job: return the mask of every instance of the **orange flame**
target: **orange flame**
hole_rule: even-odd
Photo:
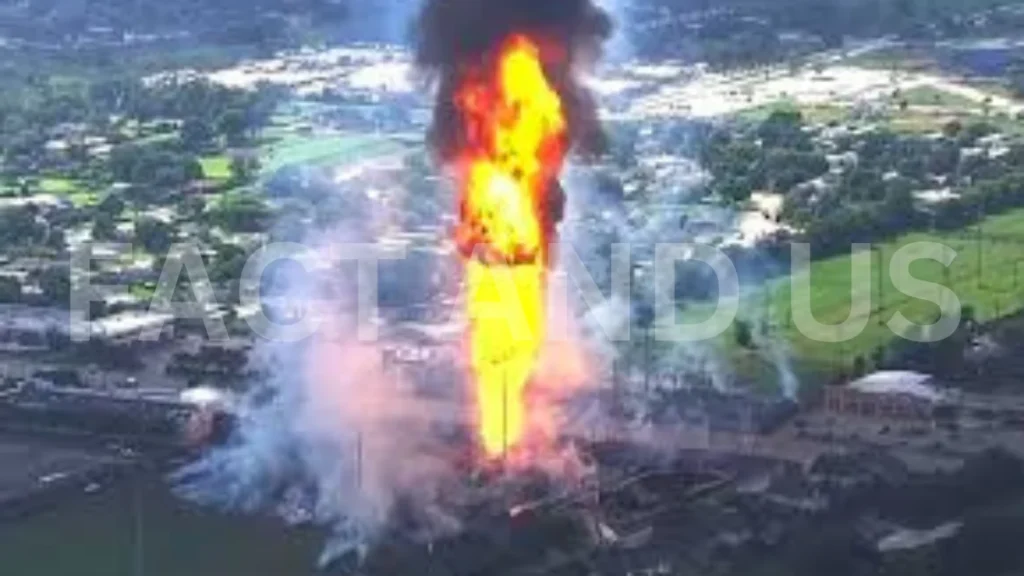
[[[466,274],[471,368],[475,379],[477,431],[481,447],[488,459],[513,454],[531,434],[526,396],[544,337],[546,271],[552,228],[548,198],[567,151],[567,125],[560,97],[545,75],[543,58],[552,56],[527,35],[513,35],[502,45],[493,69],[469,70],[454,97],[464,133],[456,163],[461,183],[460,221],[455,239],[467,263]]]

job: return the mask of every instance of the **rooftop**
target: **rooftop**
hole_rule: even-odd
[[[941,401],[946,397],[946,393],[932,385],[932,375],[910,371],[888,370],[872,373],[848,384],[850,388],[867,394],[894,394],[911,396],[933,402]]]

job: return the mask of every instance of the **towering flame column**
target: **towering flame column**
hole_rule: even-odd
[[[505,39],[488,65],[464,70],[453,96],[462,135],[455,163],[460,190],[459,221],[455,239],[465,263],[470,362],[473,373],[478,441],[487,458],[497,458],[518,451],[531,434],[527,409],[528,390],[544,335],[545,295],[547,268],[555,223],[560,218],[561,192],[556,180],[568,147],[567,125],[561,100],[545,76],[543,45],[526,34],[514,34]]]

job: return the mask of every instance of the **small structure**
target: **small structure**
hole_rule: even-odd
[[[826,411],[835,414],[858,416],[903,419],[930,419],[935,406],[948,400],[949,393],[933,386],[933,379],[931,375],[916,372],[891,370],[875,372],[852,382],[845,386],[834,386],[826,389],[825,398]]]

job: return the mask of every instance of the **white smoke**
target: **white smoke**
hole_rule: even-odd
[[[606,44],[605,49],[605,55],[610,62],[620,62],[630,59],[634,54],[634,49],[631,38],[631,18],[630,9],[632,5],[632,0],[598,0],[597,4],[611,15],[615,25],[615,29],[612,36]]]
[[[630,246],[631,262],[651,261],[656,243],[703,242],[702,238],[694,236],[681,222],[687,219],[717,221],[724,233],[737,219],[735,210],[724,208],[712,212],[708,207],[692,204],[679,210],[669,209],[685,204],[687,194],[705,183],[706,176],[695,163],[688,177],[677,178],[672,187],[653,185],[646,200],[629,200],[623,206],[603,197],[593,170],[573,166],[567,171],[566,186],[570,191],[566,212],[569,224],[563,232],[563,244],[582,258],[592,276],[607,289],[612,272],[607,247],[614,242]],[[583,307],[582,326],[607,356],[618,356],[626,367],[622,377],[634,383],[642,379],[644,371],[679,375],[693,384],[703,382],[719,390],[732,389],[738,380],[727,358],[713,342],[654,342],[648,355],[635,318],[638,308],[653,301],[653,274],[646,269],[632,277],[630,298],[624,299],[605,292],[606,299],[600,306]],[[799,383],[792,369],[788,345],[774,330],[758,330],[755,335],[758,350],[767,366],[775,370],[781,393],[794,400],[799,390]],[[770,324],[768,310],[755,305],[745,307],[741,315],[759,328]],[[625,343],[608,341],[597,327],[615,326],[618,335],[630,326],[630,340]],[[747,304],[759,304],[761,299],[746,298]]]
[[[402,504],[412,510],[417,530],[430,536],[453,532],[459,525],[442,498],[443,487],[459,481],[436,426],[457,423],[462,416],[457,402],[426,401],[400,372],[388,370],[382,360],[386,341],[364,342],[359,337],[356,286],[350,271],[332,264],[326,277],[305,275],[297,268],[286,268],[276,284],[284,289],[284,300],[301,305],[306,316],[319,320],[319,330],[302,342],[276,342],[271,339],[259,345],[257,362],[268,376],[263,382],[255,382],[240,411],[237,432],[230,442],[177,472],[172,479],[180,495],[206,504],[261,513],[278,513],[287,519],[299,517],[330,528],[331,537],[320,560],[323,564],[349,552],[362,552],[388,524],[397,505]],[[391,219],[383,205],[346,201],[347,218],[329,223],[330,231],[311,232],[304,243],[313,255],[329,262],[343,243],[372,239],[372,221]],[[326,213],[322,204],[310,210]]]

